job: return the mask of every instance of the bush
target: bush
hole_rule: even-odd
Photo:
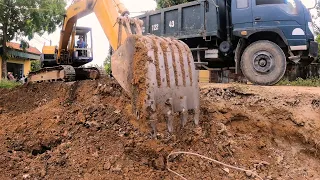
[[[0,80],[0,88],[2,88],[11,89],[20,85],[22,84],[19,83],[14,81],[4,80]]]
[[[33,60],[35,61],[31,61],[31,71],[33,72],[37,71],[41,69],[41,64],[40,60]]]
[[[191,2],[195,0],[157,0],[157,7],[160,8],[164,8],[169,7],[180,4],[188,2]]]
[[[316,87],[320,87],[320,77],[315,77],[306,79],[298,78],[294,81],[290,81],[286,79],[281,80],[277,85],[294,86],[305,86]]]

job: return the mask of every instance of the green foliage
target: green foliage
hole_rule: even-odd
[[[318,51],[318,57],[317,62],[320,63],[320,34],[318,34],[316,40],[318,43],[319,50]]]
[[[312,16],[315,28],[316,33],[319,34],[320,32],[319,32],[320,30],[319,25],[320,21],[319,23],[320,11],[320,1],[317,1],[317,4],[315,8],[317,11],[316,15],[314,15]]]
[[[180,4],[193,1],[195,0],[157,0],[157,7],[160,8],[164,8],[169,7]]]
[[[104,68],[107,74],[111,74],[111,56],[107,56],[109,57],[105,57],[107,58],[105,59],[103,64],[104,66]]]
[[[37,71],[41,69],[41,64],[40,60],[34,60],[36,61],[31,61],[31,70],[32,72]]]
[[[61,25],[63,20],[63,16],[65,13],[65,8],[66,4],[65,0],[0,0],[0,21],[2,33],[0,35],[0,40],[3,47],[3,70],[2,77],[6,77],[6,62],[8,57],[7,48],[5,48],[5,43],[10,41],[14,39],[21,40],[26,37],[30,40],[32,39],[34,34],[37,33],[41,35],[46,32],[51,33],[55,31],[57,27]],[[27,44],[22,41],[23,48],[27,48]]]
[[[320,87],[320,77],[314,77],[312,78],[306,79],[298,78],[294,81],[290,81],[286,79],[281,80],[277,85],[292,86],[303,86],[316,87]]]
[[[4,80],[0,80],[0,88],[3,88],[10,89],[18,86],[22,84],[19,83],[14,81],[11,81],[3,79]]]

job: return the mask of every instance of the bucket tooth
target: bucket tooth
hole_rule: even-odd
[[[173,100],[174,99],[170,98],[166,101],[165,114],[165,119],[166,117],[168,131],[171,133],[173,132],[173,118],[174,120],[173,111]]]
[[[146,117],[149,122],[152,129],[152,135],[155,137],[157,133],[157,118],[155,105],[154,100],[147,100],[146,103],[147,117]]]
[[[194,109],[194,117],[193,117],[195,125],[198,126],[199,124],[200,109],[201,108],[197,107]]]
[[[180,98],[180,102],[182,111],[181,111],[180,115],[181,125],[183,128],[186,124],[188,115],[187,106],[187,98],[188,97],[184,96]]]

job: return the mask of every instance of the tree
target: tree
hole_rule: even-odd
[[[111,57],[109,54],[109,56],[105,58],[103,65],[104,65],[104,68],[107,74],[111,74]]]
[[[0,28],[2,32],[0,34],[0,42],[3,48],[2,63],[2,78],[6,78],[7,74],[7,70],[8,50],[6,43],[14,39],[21,40],[23,46],[21,47],[24,48],[28,44],[23,42],[25,42],[24,37],[27,37],[29,41],[32,39],[34,34],[37,33],[41,35],[46,32],[51,33],[56,30],[57,26],[61,26],[65,12],[66,1],[62,0],[0,0]]]
[[[319,62],[320,64],[320,34],[318,34],[316,40],[319,44],[318,57],[317,62]]]
[[[160,8],[164,8],[180,4],[193,1],[195,0],[157,0],[157,7]]]
[[[320,33],[319,31],[320,31],[319,23],[320,9],[320,1],[318,1],[316,7],[315,7],[317,11],[316,15],[312,15],[314,16],[312,17],[314,22],[315,30],[317,34]]]
[[[31,70],[32,72],[37,71],[41,69],[41,64],[40,60],[33,60],[35,61],[31,61]]]

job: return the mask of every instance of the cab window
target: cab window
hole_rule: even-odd
[[[286,4],[287,2],[287,0],[256,0],[256,5],[260,5],[275,4]]]
[[[238,0],[236,1],[237,3],[237,8],[239,9],[248,8],[249,6],[249,0]]]

